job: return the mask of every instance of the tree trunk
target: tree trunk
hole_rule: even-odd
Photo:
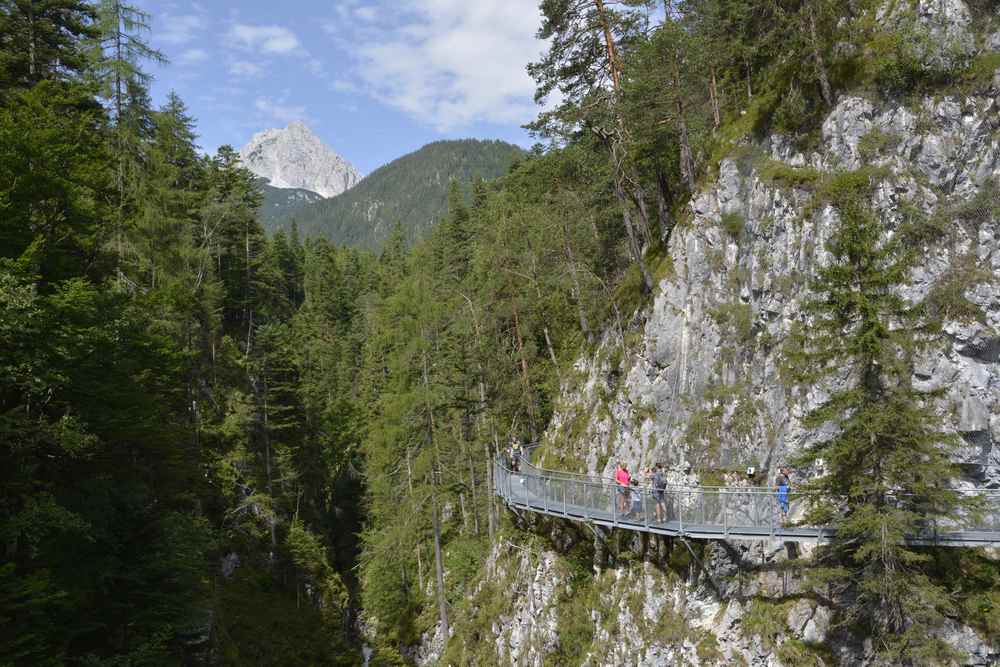
[[[670,212],[668,204],[668,198],[669,188],[666,177],[662,171],[657,171],[657,200],[661,237],[661,242],[664,246],[668,243],[674,224]]]
[[[713,129],[716,130],[721,126],[721,117],[720,104],[718,96],[718,91],[716,73],[716,67],[712,64],[711,71],[711,76],[709,89],[711,102],[713,111]]]
[[[639,228],[643,241],[645,247],[648,248],[652,246],[653,239],[651,229],[650,221],[647,208],[645,201],[645,192],[641,185],[638,184],[638,177],[631,179],[635,185],[630,190],[632,199],[639,214],[640,223]]]
[[[547,350],[551,359],[560,387],[562,384],[562,379],[557,359],[551,339],[547,324],[547,320],[544,320],[544,310],[543,312],[543,332],[546,343]],[[534,284],[539,304],[543,303],[543,296],[540,287],[540,281],[538,275],[537,256],[532,253],[531,260],[532,280]]]
[[[647,291],[652,291],[653,285],[652,279],[644,260],[642,252],[631,217],[628,198],[625,193],[622,181],[623,177],[623,166],[620,157],[616,139],[610,138],[610,144],[611,156],[613,164],[615,193],[622,210],[623,221],[627,234],[633,259],[639,267]]]
[[[468,515],[465,500],[465,496],[463,492],[459,492],[459,501],[460,511],[462,518],[462,526],[460,534],[466,533],[468,529]]]
[[[435,453],[436,471],[432,468],[431,475],[432,520],[433,526],[436,578],[436,588],[439,611],[439,619],[446,642],[450,634],[449,627],[443,575],[443,566],[441,552],[441,531],[437,500],[438,473],[441,467],[439,452],[435,436],[435,425],[433,411],[429,394],[429,376],[426,350],[422,353],[423,369],[423,382],[428,421],[428,436],[432,447]]]
[[[450,635],[447,606],[445,595],[443,568],[441,549],[441,532],[436,493],[436,482],[432,482],[432,517],[434,540],[437,598],[438,603],[439,619],[442,629],[442,635],[446,643]]]
[[[814,59],[817,67],[817,72],[820,82],[822,94],[824,101],[828,107],[833,105],[833,96],[819,42],[817,33],[814,8],[811,3],[807,3],[806,11],[808,19],[810,36]]]
[[[267,395],[268,390],[266,378],[263,378],[262,406],[263,408],[263,435],[265,447],[265,458],[268,496],[272,505],[271,514],[269,521],[269,527],[271,546],[271,551],[269,555],[269,560],[273,563],[277,548],[276,525],[276,503],[274,499],[269,426],[269,409]]]
[[[471,492],[471,513],[473,521],[473,531],[476,536],[480,536],[480,529],[478,509],[478,502],[473,458],[467,449],[466,455],[469,471],[469,476]]]
[[[638,265],[647,291],[652,291],[653,285],[652,279],[645,262],[632,222],[627,199],[620,183],[616,183],[615,191],[623,212],[623,221],[626,229],[634,259]]]
[[[750,61],[748,57],[744,56],[744,62],[746,74],[746,87],[748,102],[753,99],[752,82],[751,84],[752,74],[752,67]]]
[[[527,405],[529,416],[531,420],[532,436],[534,435],[535,421],[535,410],[533,394],[528,373],[528,367],[524,347],[523,337],[520,330],[519,315],[516,300],[513,303],[513,319],[515,335],[518,348],[522,378],[528,403]]]
[[[406,454],[407,478],[409,495],[411,502],[414,495],[412,477],[412,469],[410,455],[410,449],[407,447]],[[423,569],[420,546],[418,545],[416,551],[418,570],[418,584],[422,594],[424,589]]]
[[[685,109],[681,87],[679,67],[675,53],[674,64],[674,81],[675,99],[678,127],[680,131],[680,165],[682,173],[690,192],[694,193],[695,187],[694,168],[687,126],[685,116]]]
[[[29,77],[32,82],[36,82],[37,68],[37,40],[34,11],[34,1],[32,0],[28,5],[29,41]]]
[[[582,292],[579,281],[575,259],[569,240],[568,226],[564,219],[562,226],[564,238],[564,251],[568,262],[571,279],[571,292],[573,297],[577,304],[578,310],[578,314],[581,330],[585,337],[588,343],[592,343],[593,339],[585,309],[582,299]]]
[[[617,94],[620,88],[620,73],[616,48],[611,28],[605,9],[603,0],[594,0],[594,4],[597,10],[603,31],[610,72],[615,93]]]
[[[490,453],[489,445],[484,441],[484,446],[486,466],[486,475],[488,487],[488,501],[487,505],[488,511],[488,533],[491,543],[496,533],[496,525],[495,498],[496,494],[493,462]]]

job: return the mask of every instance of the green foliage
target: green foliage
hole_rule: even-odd
[[[723,228],[730,237],[737,240],[742,234],[746,225],[745,219],[741,214],[734,212],[730,212],[722,215],[721,222]]]
[[[726,342],[735,346],[744,347],[750,345],[754,338],[752,305],[738,302],[723,304],[713,309],[711,315],[723,333]]]
[[[786,620],[791,606],[795,602],[776,602],[761,598],[754,598],[742,619],[742,631],[746,637],[755,636],[760,637],[764,647],[768,649],[775,648],[777,637],[788,632]]]
[[[219,583],[217,591],[217,612],[216,631],[219,637],[219,648],[223,664],[232,665],[252,664],[313,665],[356,665],[361,653],[344,643],[342,630],[330,625],[319,609],[310,604],[304,590],[285,591],[266,569],[241,567],[231,579]]]
[[[761,179],[783,186],[808,190],[813,189],[820,180],[821,176],[820,172],[810,167],[793,167],[776,160],[767,160],[761,167],[759,171]]]
[[[773,129],[778,132],[795,133],[814,125],[819,121],[816,105],[811,104],[798,85],[792,85],[778,104],[772,115]]]
[[[724,664],[725,658],[719,648],[716,636],[710,631],[702,631],[700,640],[696,643],[696,652],[700,661],[704,664],[711,665],[717,665]]]
[[[976,284],[990,280],[992,275],[980,267],[974,256],[966,255],[955,260],[943,276],[936,281],[925,298],[923,305],[929,317],[940,324],[946,321],[975,322],[986,322],[986,314],[980,306],[970,301],[965,295],[966,291]]]
[[[860,155],[865,162],[871,162],[880,156],[890,152],[900,143],[900,136],[873,128],[858,141],[858,150]]]
[[[304,258],[333,254],[330,248],[303,249],[297,239],[268,242],[255,220],[259,200],[253,179],[226,146],[212,159],[197,155],[193,120],[176,94],[158,111],[150,106],[139,61],[154,54],[139,38],[147,15],[121,2],[102,3],[100,28],[107,48],[91,73],[102,79],[112,113],[95,97],[93,81],[80,81],[81,54],[92,47],[94,13],[80,2],[29,2],[35,21],[35,61],[10,51],[26,35],[0,41],[0,343],[5,351],[0,367],[0,455],[4,498],[0,529],[6,547],[0,565],[0,662],[19,664],[170,664],[199,659],[215,649],[248,651],[230,662],[300,662],[335,664],[339,655],[354,663],[343,619],[350,597],[342,575],[353,563],[358,491],[345,474],[352,408],[349,372],[336,385],[325,377],[338,364],[313,365],[324,357],[308,353],[322,346],[346,357],[360,349],[356,303],[375,281],[357,257],[338,260],[347,267],[335,296],[319,297],[330,285],[303,285]],[[266,645],[277,612],[292,620],[291,608],[316,620],[283,660]],[[213,596],[218,555],[237,553],[252,584]],[[3,29],[22,30],[26,5],[0,5]],[[343,313],[328,307],[300,321],[292,316],[306,303],[338,301]],[[229,622],[244,604],[261,615],[260,625]],[[319,342],[319,333],[337,330],[338,347]],[[226,619],[213,633],[212,617]]]
[[[783,664],[789,667],[822,667],[826,665],[836,664],[836,655],[824,645],[792,638],[786,638],[777,649],[777,655]]]

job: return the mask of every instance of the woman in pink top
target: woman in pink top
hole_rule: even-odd
[[[617,488],[618,498],[617,503],[619,512],[624,513],[628,511],[628,502],[629,486],[631,477],[625,465],[619,462],[615,477],[617,484]]]

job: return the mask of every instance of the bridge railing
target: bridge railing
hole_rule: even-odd
[[[496,492],[509,503],[567,517],[641,530],[659,530],[669,532],[753,536],[798,534],[823,539],[832,535],[830,528],[793,524],[785,518],[778,495],[772,489],[747,487],[669,487],[663,492],[661,508],[657,511],[658,498],[650,486],[623,488],[613,482],[575,474],[555,475],[524,464],[518,472],[511,471],[501,458],[495,464]],[[977,515],[937,522],[929,521],[923,534],[915,539],[933,541],[938,534],[965,531],[1000,533],[1000,492],[970,491],[983,498],[985,510]],[[788,493],[788,517],[800,516],[806,499],[803,493]]]

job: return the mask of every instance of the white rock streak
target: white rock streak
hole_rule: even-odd
[[[299,188],[315,192],[325,197],[335,196],[351,188],[360,180],[360,176],[354,167],[322,142],[304,123],[297,120],[284,129],[269,129],[256,134],[240,152],[240,159],[251,172],[268,180],[272,186],[279,188]]]

